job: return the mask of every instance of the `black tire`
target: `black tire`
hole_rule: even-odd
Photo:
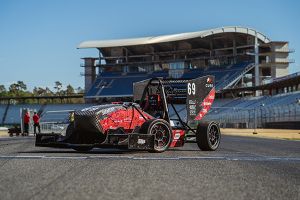
[[[72,140],[77,140],[76,139],[76,135],[77,137],[76,133],[73,133],[74,129],[74,124],[72,121],[68,126],[66,130],[65,142],[72,142]],[[94,146],[92,145],[85,145],[83,146],[72,146],[72,150],[73,149],[79,152],[88,152],[93,149]],[[75,139],[74,138],[75,136]]]
[[[71,148],[79,152],[88,152],[93,149],[93,146],[91,145],[89,146],[74,146]]]
[[[65,134],[66,138],[67,139],[72,135],[74,128],[74,124],[72,121],[68,126],[66,130],[66,136]]]
[[[166,151],[169,147],[172,141],[172,130],[168,122],[162,119],[153,119],[146,121],[141,127],[140,132],[144,134],[151,134],[155,135],[154,143],[154,147],[153,151],[149,151],[151,152],[160,153]]]
[[[199,124],[197,128],[196,137],[196,141],[198,146],[201,150],[208,151],[215,151],[219,146],[221,138],[221,134],[219,126],[216,122],[211,122],[207,123]]]

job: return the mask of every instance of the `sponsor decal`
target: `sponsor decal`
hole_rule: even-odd
[[[213,81],[214,80],[210,77],[207,78],[207,83],[211,84]]]
[[[206,81],[207,83],[206,82],[205,87],[210,88],[214,87],[213,80],[211,77],[208,77]]]
[[[211,102],[203,102],[203,105],[206,106],[211,106],[212,105]]]
[[[127,122],[131,122],[133,120],[130,118],[126,118],[122,121]]]
[[[190,110],[190,115],[196,115],[196,110]]]
[[[198,114],[195,118],[195,120],[201,120],[210,109],[214,100],[215,96],[215,88],[212,88],[212,89],[207,96],[206,96],[201,105],[202,107],[201,111]]]
[[[192,116],[196,116],[197,112],[196,114],[196,100],[189,100],[188,104],[189,102],[189,115]]]
[[[174,140],[178,140],[180,137],[181,136],[180,133],[176,133],[174,136]]]
[[[192,109],[196,109],[196,105],[190,105],[189,108]]]
[[[205,84],[205,87],[210,88],[211,88],[215,85],[211,84]]]
[[[196,100],[189,100],[189,104],[196,104]]]
[[[138,139],[137,143],[140,144],[145,144],[147,142],[143,139]]]

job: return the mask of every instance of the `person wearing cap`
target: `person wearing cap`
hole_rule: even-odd
[[[34,136],[36,133],[36,127],[38,127],[38,131],[40,134],[40,126],[39,122],[40,118],[36,112],[35,111],[33,116],[34,128]]]

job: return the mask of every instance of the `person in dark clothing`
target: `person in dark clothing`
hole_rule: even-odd
[[[33,116],[34,128],[34,136],[36,133],[36,127],[38,127],[38,131],[40,134],[40,126],[39,122],[40,118],[36,112],[35,111]]]
[[[27,110],[24,116],[24,133],[21,135],[28,135],[29,133],[29,129],[30,115],[28,111]]]

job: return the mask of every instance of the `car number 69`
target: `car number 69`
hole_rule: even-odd
[[[191,94],[195,95],[196,88],[195,83],[188,83],[187,88],[188,86],[188,95],[192,95]]]

